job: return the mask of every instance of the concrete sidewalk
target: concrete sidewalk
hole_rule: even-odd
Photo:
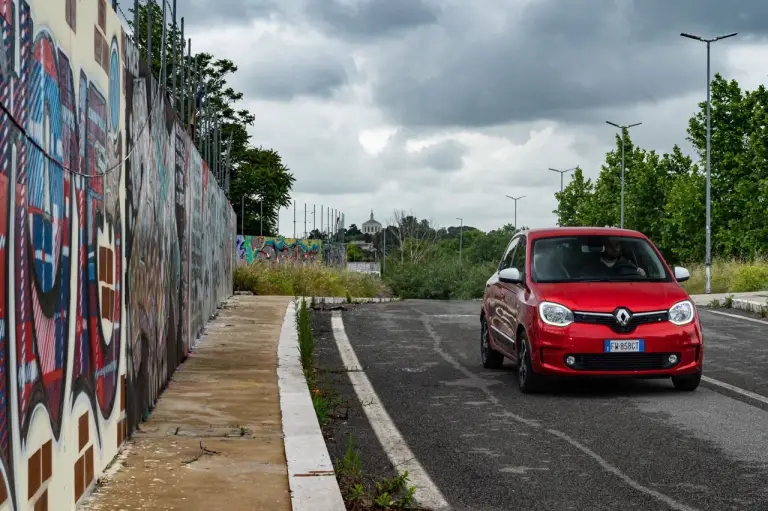
[[[210,323],[195,350],[178,369],[147,422],[141,424],[116,464],[115,470],[107,470],[101,487],[79,508],[89,510],[209,510],[213,509],[287,511],[292,510],[281,420],[281,411],[276,370],[278,342],[290,297],[234,296],[228,300],[215,319]]]

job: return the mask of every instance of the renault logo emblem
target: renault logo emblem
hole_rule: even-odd
[[[631,314],[627,309],[619,308],[615,313],[615,317],[619,325],[623,327],[627,326],[631,318]]]

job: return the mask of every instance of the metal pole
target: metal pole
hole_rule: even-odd
[[[177,79],[177,53],[178,45],[177,40],[178,36],[177,15],[177,1],[173,0],[172,5],[172,25],[173,29],[172,44],[172,98],[174,110],[176,109],[177,101],[177,93],[176,89]]]
[[[706,294],[711,293],[711,191],[711,169],[710,164],[711,142],[711,119],[710,76],[710,41],[707,41],[707,81],[706,92],[707,114],[706,139],[706,231],[705,277],[706,278],[705,289]]]
[[[549,168],[549,170],[557,172],[560,174],[561,182],[561,187],[560,192],[562,193],[564,188],[564,184],[563,177],[565,173],[572,171],[576,169],[576,167],[568,169],[562,170],[561,170],[553,168]]]
[[[263,236],[263,197],[261,197],[260,200],[260,236]]]
[[[706,138],[706,223],[705,229],[706,241],[705,266],[705,275],[706,279],[705,288],[705,293],[711,293],[711,168],[710,164],[711,142],[711,103],[710,90],[711,86],[710,81],[710,46],[712,42],[716,42],[720,40],[736,36],[739,33],[733,33],[709,39],[705,39],[699,36],[681,32],[680,36],[707,43],[707,76],[706,93],[707,115]]]
[[[629,125],[619,125],[610,121],[606,121],[606,123],[622,130],[622,135],[621,139],[622,143],[622,160],[621,183],[621,195],[620,218],[620,227],[624,229],[624,200],[625,178],[625,136],[629,129],[630,128],[641,125],[643,123],[636,123]]]
[[[161,74],[162,92],[165,97],[167,89],[167,74],[166,63],[167,41],[167,7],[166,0],[161,0],[163,8],[161,38]]]
[[[152,74],[152,64],[153,60],[152,55],[152,11],[154,4],[154,0],[148,0],[147,5],[147,40],[146,44],[147,48],[147,61],[149,65],[150,70],[150,74]],[[150,97],[149,103],[151,106],[152,102]],[[150,82],[150,91],[151,89],[151,80]]]
[[[241,233],[244,237],[245,234],[244,229],[244,201],[245,195],[241,196]]]
[[[294,240],[296,237],[296,202],[294,199],[293,203],[294,207]]]
[[[456,217],[460,220],[460,236],[459,257],[459,264],[461,267],[462,260],[462,256],[463,236],[463,218]]]
[[[515,204],[514,215],[514,227],[516,233],[517,231],[517,204],[518,200],[519,200],[525,197],[525,196],[514,197],[507,195],[505,196],[513,200],[514,200]]]
[[[133,12],[134,18],[133,28],[134,34],[134,42],[138,50],[139,46],[139,0],[134,0],[134,14]]]
[[[179,101],[178,106],[182,127],[186,127],[186,122],[185,118],[186,112],[186,75],[185,70],[186,66],[185,49],[186,45],[185,34],[185,20],[183,16],[181,19],[181,26],[180,41],[181,45],[180,66],[180,80]]]
[[[304,214],[304,237],[306,240],[307,236],[307,203],[305,203]]]
[[[190,63],[190,77],[189,82],[191,94],[187,101],[187,117],[188,127],[191,126],[193,113],[192,109],[196,104],[197,91],[195,78],[197,78],[197,63],[196,58],[194,61],[191,51],[191,37],[188,40],[188,56]]]
[[[388,226],[384,225],[383,244],[383,248],[382,269],[382,274],[384,273],[386,264],[386,235]]]
[[[112,7],[114,11],[117,11],[118,7],[118,0],[113,0],[112,3]]]
[[[320,220],[321,218],[320,227],[320,232],[323,232],[324,216],[324,207],[325,206],[321,205],[321,211]]]
[[[621,206],[620,217],[620,228],[624,229],[624,205],[625,183],[625,134],[626,130],[622,127],[622,160],[621,183]]]

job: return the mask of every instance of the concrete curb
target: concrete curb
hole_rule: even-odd
[[[768,303],[763,303],[756,301],[736,298],[732,298],[732,308],[742,310],[748,312],[759,314],[763,308],[768,307]]]
[[[285,453],[287,462],[290,492],[293,511],[342,511],[346,509],[335,475],[334,468],[317,419],[306,380],[303,373],[298,353],[298,334],[296,330],[296,303],[291,301],[286,311],[279,339],[278,350],[278,365],[277,369]]]

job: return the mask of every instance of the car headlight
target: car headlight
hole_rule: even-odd
[[[549,325],[564,327],[574,322],[574,316],[572,311],[565,307],[559,304],[550,302],[541,302],[538,307],[540,316],[543,322]]]
[[[691,301],[686,300],[675,304],[669,310],[669,321],[674,324],[680,326],[688,324],[693,321],[695,314],[695,307]]]

